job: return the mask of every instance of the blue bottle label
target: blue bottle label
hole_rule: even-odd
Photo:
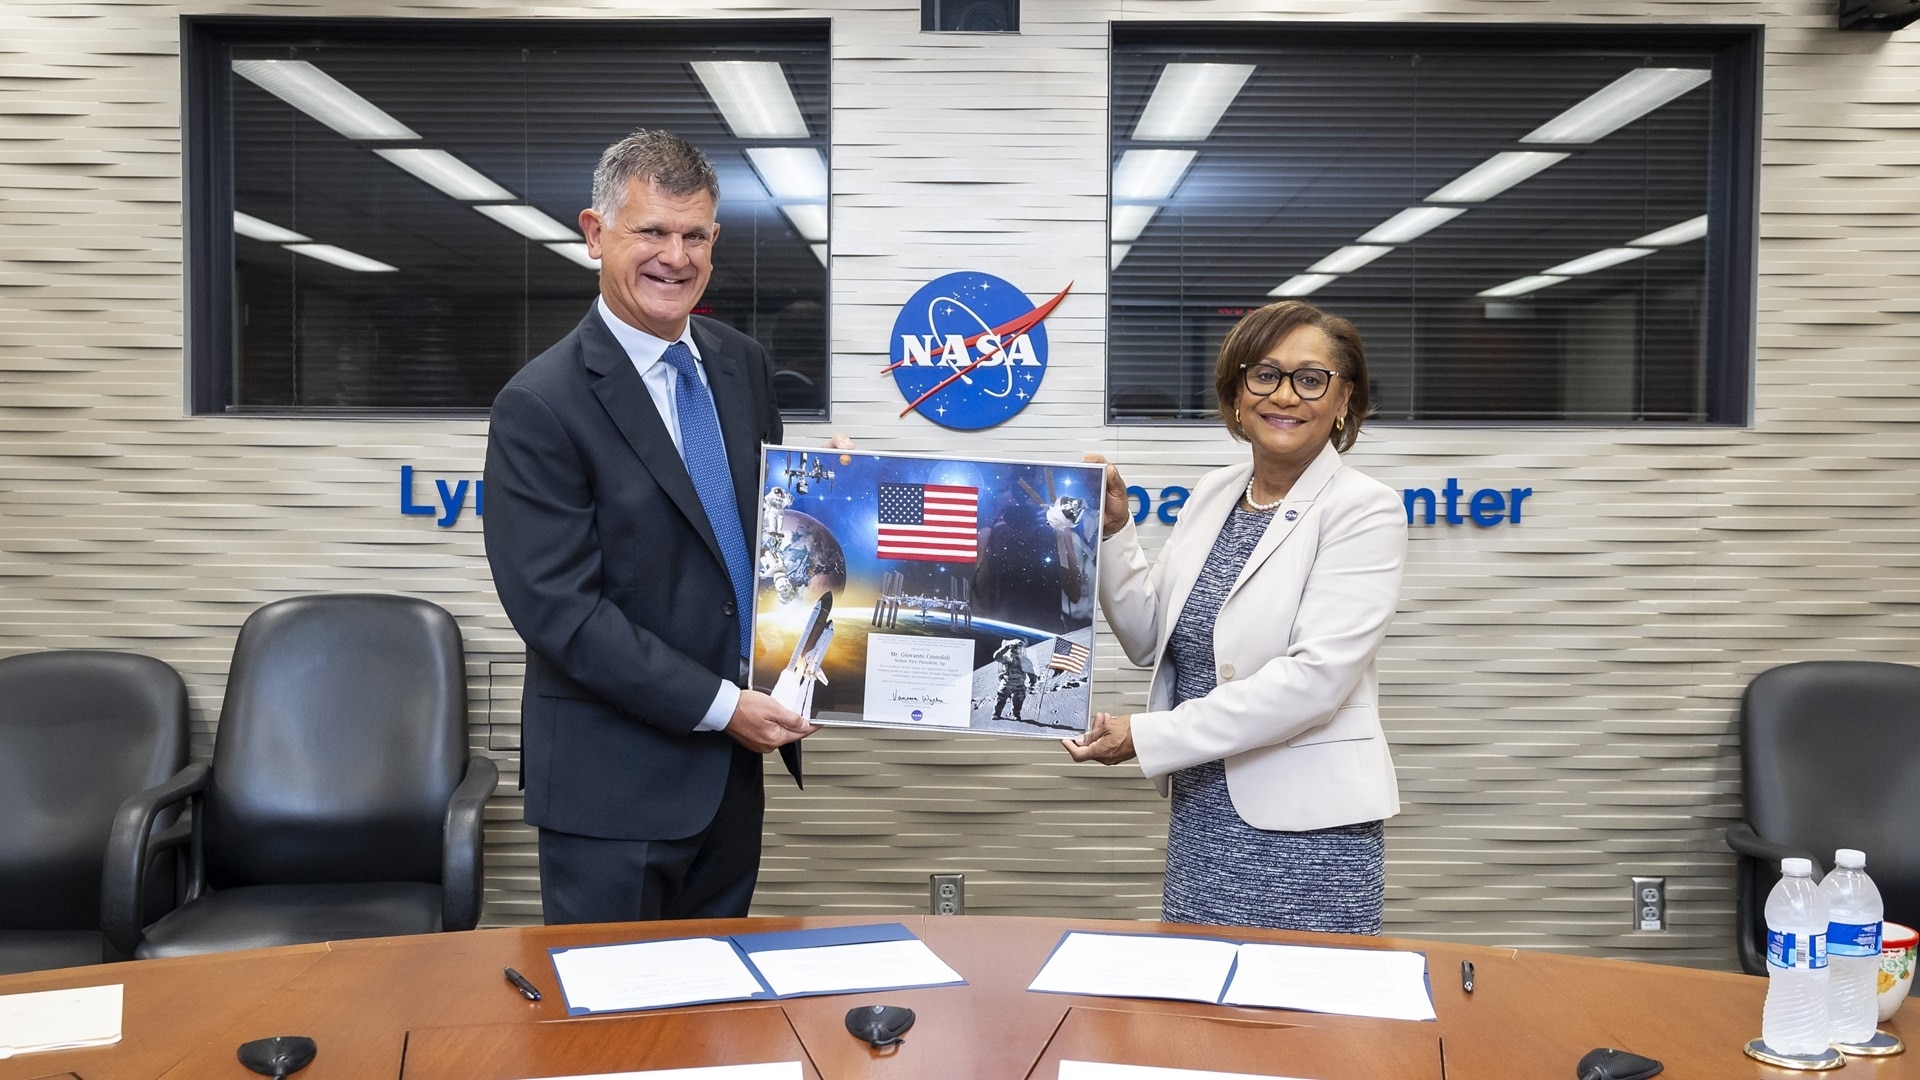
[[[1825,969],[1828,965],[1827,934],[1794,934],[1769,929],[1768,935],[1768,962],[1771,966],[1783,969],[1800,968],[1810,970]]]
[[[1828,929],[1829,954],[1836,956],[1860,957],[1879,956],[1881,949],[1882,923],[1877,922],[1858,924],[1835,922],[1830,923]]]

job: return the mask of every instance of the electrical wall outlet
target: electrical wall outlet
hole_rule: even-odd
[[[964,875],[957,873],[929,875],[929,913],[933,915],[964,915]]]
[[[1636,931],[1663,931],[1667,929],[1666,918],[1666,879],[1662,877],[1632,877],[1633,903],[1633,924]]]

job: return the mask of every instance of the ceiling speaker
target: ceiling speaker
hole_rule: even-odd
[[[1015,33],[1019,31],[1019,0],[922,0],[922,30],[944,32],[996,32]]]
[[[1844,30],[1893,32],[1920,19],[1920,0],[1838,0],[1838,28]]]

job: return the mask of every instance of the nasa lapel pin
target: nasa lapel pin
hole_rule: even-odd
[[[1295,509],[1289,509],[1284,512],[1284,519],[1290,522],[1295,521],[1298,517],[1298,511]]]

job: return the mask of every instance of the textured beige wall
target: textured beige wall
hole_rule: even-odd
[[[536,918],[533,854],[510,782],[516,766],[519,645],[495,601],[472,517],[449,529],[397,513],[397,467],[413,463],[425,479],[478,473],[483,424],[186,418],[182,409],[178,16],[183,10],[271,15],[585,17],[830,15],[834,20],[834,428],[876,448],[1060,457],[1101,449],[1147,487],[1186,483],[1239,452],[1211,429],[1102,427],[1108,21],[1137,18],[1764,23],[1767,27],[1756,412],[1749,430],[1377,429],[1351,459],[1392,486],[1533,487],[1522,526],[1416,527],[1404,601],[1381,663],[1405,810],[1388,828],[1390,932],[1727,966],[1731,863],[1718,832],[1739,810],[1732,705],[1746,679],[1777,662],[1821,657],[1915,660],[1919,387],[1914,355],[1920,211],[1920,27],[1890,36],[1832,31],[1832,1],[1356,0],[1027,0],[1019,38],[924,37],[915,7],[891,0],[802,9],[770,2],[692,5],[656,0],[598,5],[58,3],[10,0],[0,7],[0,651],[81,646],[138,649],[174,663],[192,686],[197,752],[208,751],[234,632],[250,610],[277,596],[369,588],[423,595],[455,612],[468,646],[474,744],[499,758],[509,781],[490,812],[490,922]],[[965,871],[973,912],[1155,915],[1165,810],[1135,769],[1070,768],[1048,744],[829,731],[811,740],[809,791],[772,779],[767,860],[756,911],[898,912],[923,908],[927,872]],[[920,281],[962,267],[997,273],[1039,296],[1077,282],[1049,325],[1054,352],[1041,400],[983,440],[896,419],[897,394],[878,373],[895,308]],[[1627,876],[1668,876],[1673,930],[1656,936],[1627,933]],[[1098,659],[1107,708],[1138,706],[1145,685],[1107,642]]]

